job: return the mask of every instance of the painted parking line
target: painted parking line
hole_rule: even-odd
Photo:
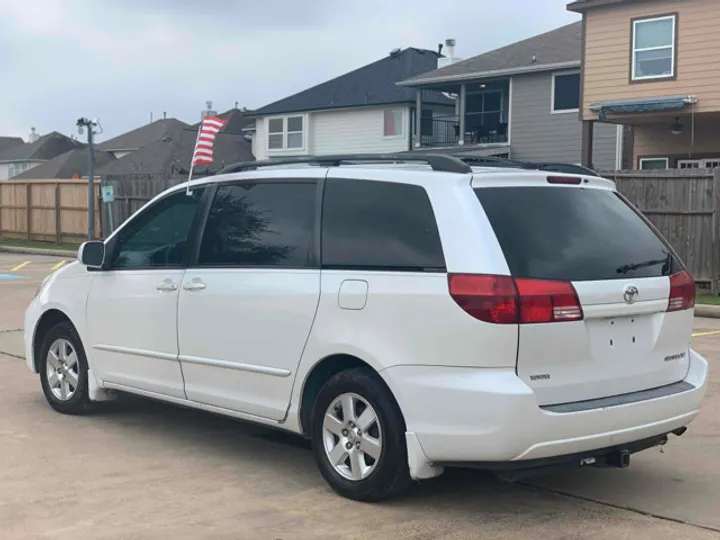
[[[21,269],[30,264],[31,264],[31,261],[26,261],[18,265],[11,269],[11,272],[15,272]]]
[[[720,331],[710,331],[708,332],[704,332],[692,334],[692,337],[702,337],[707,336],[716,335],[720,334]]]
[[[61,261],[54,265],[51,269],[53,271],[57,270],[66,264],[67,260],[61,260]]]
[[[14,274],[0,274],[0,280],[12,280],[27,279],[25,278],[27,277]]]

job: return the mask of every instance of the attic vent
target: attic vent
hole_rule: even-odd
[[[399,55],[401,51],[400,47],[395,49],[391,50],[390,55],[391,57],[395,57]]]
[[[169,135],[166,135],[162,137],[161,141],[166,143],[171,141],[172,139],[173,138]]]

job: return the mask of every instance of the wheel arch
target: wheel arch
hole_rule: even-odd
[[[77,333],[77,328],[68,315],[62,310],[55,308],[51,308],[44,312],[39,319],[33,332],[32,342],[33,364],[33,368],[36,373],[38,372],[38,365],[39,349],[41,345],[43,336],[53,327],[59,323],[66,322],[73,326]]]
[[[320,360],[314,365],[305,378],[300,397],[299,425],[301,433],[306,436],[311,434],[312,414],[315,401],[323,385],[332,377],[338,373],[352,369],[362,369],[373,375],[378,382],[384,386],[401,411],[399,404],[392,391],[378,372],[371,364],[352,354],[332,354]]]

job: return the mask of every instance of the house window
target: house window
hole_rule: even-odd
[[[669,167],[669,158],[641,158],[640,161],[640,170],[667,170]]]
[[[720,167],[720,159],[679,159],[677,165],[677,169],[712,169]]]
[[[667,16],[633,21],[632,79],[636,81],[652,79],[671,78],[675,75],[676,15]]]
[[[553,74],[552,93],[552,113],[578,112],[580,103],[580,72],[573,73]]]
[[[383,133],[385,137],[402,136],[404,131],[403,110],[384,110],[384,129]]]
[[[10,179],[11,178],[20,174],[29,169],[29,163],[13,163],[9,165],[8,175]]]
[[[304,146],[304,116],[289,116],[289,117],[268,118],[268,150],[283,150],[302,149]]]

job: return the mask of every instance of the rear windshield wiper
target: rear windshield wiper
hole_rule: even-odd
[[[619,274],[627,274],[628,272],[643,268],[655,266],[659,264],[666,264],[668,269],[663,269],[663,275],[668,274],[671,262],[671,255],[669,252],[666,258],[661,259],[657,259],[645,261],[638,263],[629,264],[618,267],[615,271]]]

